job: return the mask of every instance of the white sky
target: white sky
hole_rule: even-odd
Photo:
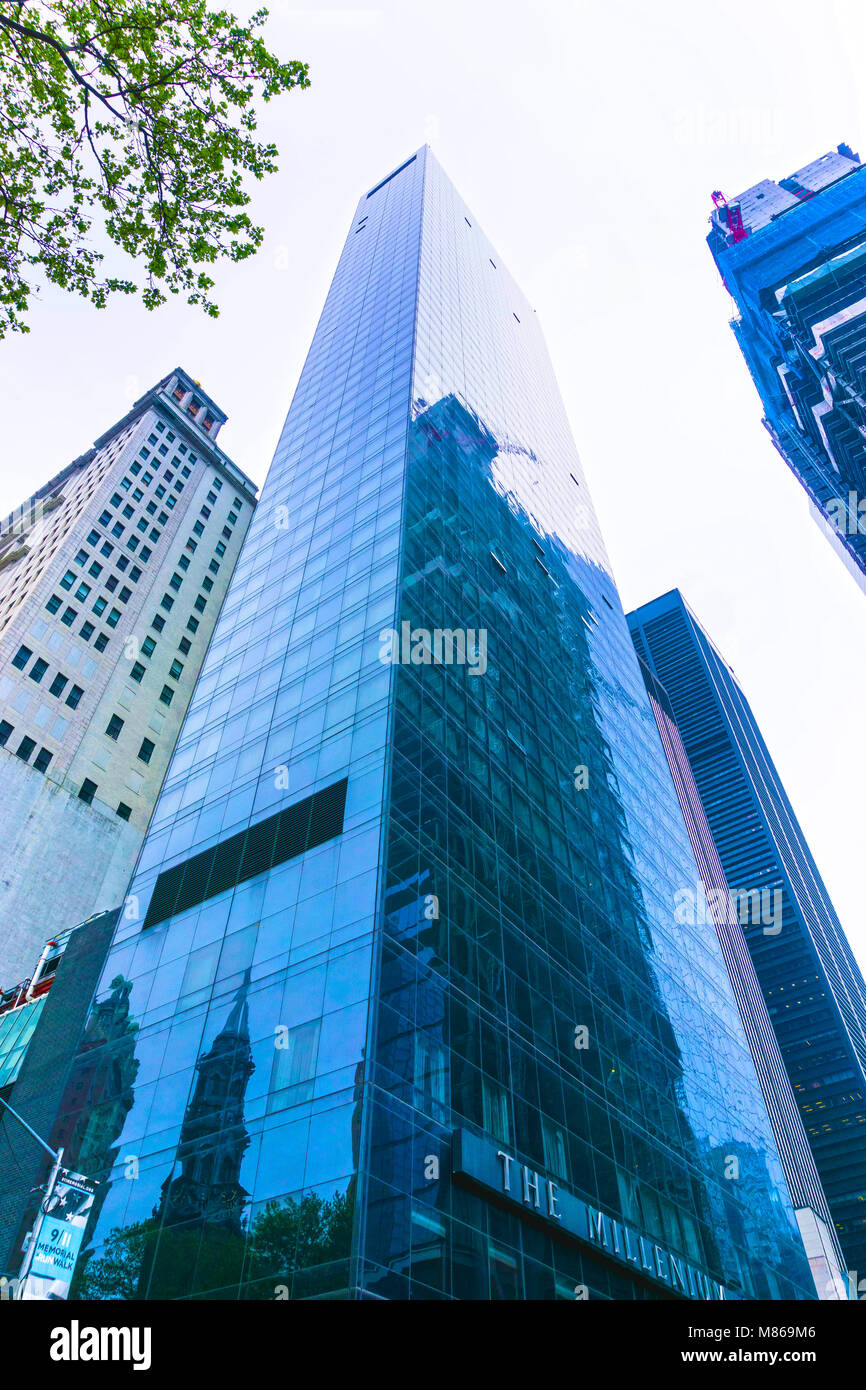
[[[214,322],[177,301],[153,314],[128,301],[97,313],[82,301],[46,291],[32,317],[32,333],[0,344],[0,388],[5,424],[0,470],[0,516],[91,444],[141,393],[178,363],[188,368],[231,417],[220,438],[226,451],[259,483],[264,479],[358,196],[427,140],[540,314],[626,610],[678,585],[739,676],[861,964],[866,966],[866,924],[860,880],[864,851],[858,751],[866,683],[866,600],[808,514],[806,499],[760,427],[760,404],[727,323],[732,309],[704,242],[713,188],[732,196],[764,177],[780,178],[845,140],[866,155],[865,10],[854,0],[685,0],[443,0],[304,10],[270,0],[269,41],[282,57],[308,60],[313,86],[271,105],[264,129],[281,147],[281,171],[258,190],[252,214],[267,226],[266,244],[251,262],[219,270],[220,319]]]

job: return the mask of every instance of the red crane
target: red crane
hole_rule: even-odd
[[[712,201],[718,210],[724,209],[732,243],[736,244],[746,238],[748,233],[743,224],[741,207],[739,203],[729,204],[724,194],[717,190],[712,193]]]

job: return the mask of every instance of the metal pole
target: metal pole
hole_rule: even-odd
[[[53,1159],[53,1164],[41,1205],[33,1225],[18,1277],[18,1285],[15,1295],[16,1300],[23,1299],[24,1284],[33,1260],[38,1232],[41,1227],[45,1204],[53,1193],[62,1166],[63,1149],[53,1150],[19,1114],[4,1100],[0,1099],[0,1103],[22,1126]]]
[[[38,1236],[44,1217],[44,1208],[52,1195],[61,1169],[63,1153],[62,1147],[56,1152],[55,1159],[38,1212],[33,1224],[19,1274],[16,1295],[16,1300],[23,1300],[24,1288],[34,1256]]]
[[[6,1101],[0,1098],[0,1103],[22,1126],[53,1159],[57,1160],[57,1154],[27,1123]]]

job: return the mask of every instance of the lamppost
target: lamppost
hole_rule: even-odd
[[[4,1100],[0,1097],[0,1104],[9,1112],[49,1155],[52,1159],[53,1163],[42,1201],[42,1211],[52,1195],[61,1170],[63,1153],[63,1149],[53,1150],[25,1120]],[[35,1221],[28,1240],[18,1279],[18,1285],[14,1295],[17,1300],[23,1299],[24,1286],[31,1266],[36,1246],[37,1224]]]

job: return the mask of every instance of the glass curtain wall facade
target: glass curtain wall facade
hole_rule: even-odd
[[[732,672],[677,591],[672,591],[628,615],[637,651],[666,689],[729,887],[736,896],[736,919],[742,926],[848,1269],[855,1277],[866,1268],[866,985],[750,708]]]
[[[813,1296],[809,1270],[712,923],[685,929],[674,924],[674,891],[698,873],[536,317],[428,149],[422,149],[361,199],[163,789],[91,1012],[55,1132],[72,1165],[104,1180],[74,1292],[81,1298],[796,1298]]]
[[[803,1241],[809,1259],[818,1298],[832,1300],[848,1298],[845,1263],[825,1197],[738,916],[730,911],[731,891],[724,874],[667,692],[641,659],[640,667],[685,821],[703,885],[702,901],[706,900],[715,925],[785,1175]]]
[[[816,520],[862,589],[866,590],[866,428],[866,169],[848,145],[842,145],[778,183],[766,180],[713,210],[708,245],[738,312],[732,326],[764,409],[764,423],[776,448],[810,498]]]

